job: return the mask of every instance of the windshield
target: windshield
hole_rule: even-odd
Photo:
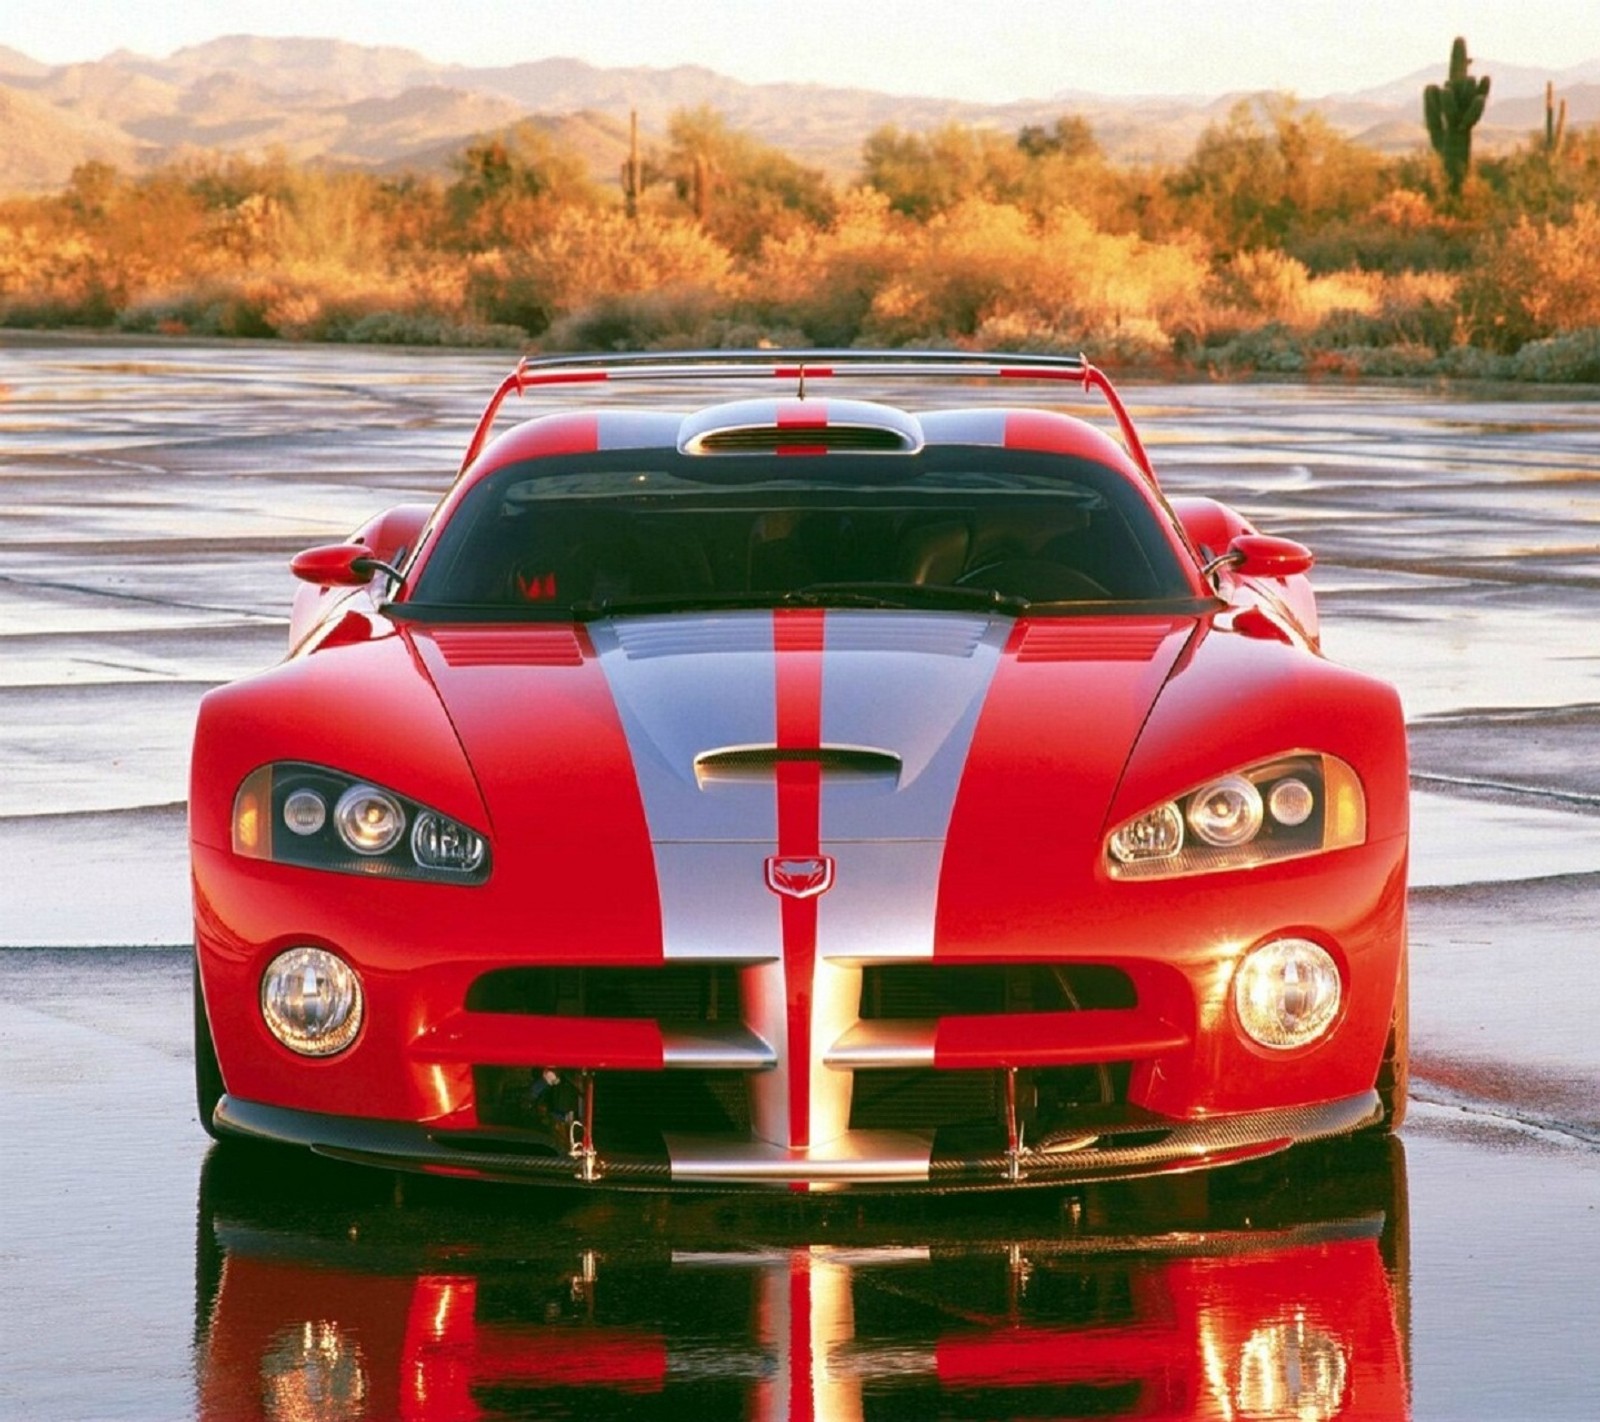
[[[1088,461],[1055,455],[972,447],[938,447],[910,456],[796,458],[753,456],[711,458],[632,450],[530,461],[500,469],[471,491],[446,526],[406,602],[410,616],[456,609],[498,609],[526,615],[589,616],[632,609],[792,603],[1025,607],[1037,604],[1151,603],[1194,598],[1194,592],[1158,514],[1123,474]]]

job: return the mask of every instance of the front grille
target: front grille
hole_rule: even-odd
[[[1137,995],[1130,977],[1114,967],[1092,964],[976,964],[908,963],[868,967],[864,971],[860,1017],[865,1020],[925,1019],[938,1017],[1099,1009],[1129,1009],[1137,1006]]]
[[[741,1073],[658,1072],[597,1072],[595,1076],[595,1139],[599,1150],[648,1157],[662,1153],[661,1134],[674,1132],[745,1137],[750,1129],[747,1076]],[[472,1069],[479,1125],[523,1134],[556,1154],[564,1152],[570,1140],[566,1120],[578,1109],[579,1095],[576,1079],[561,1081],[552,1089],[539,1069],[480,1067]]]
[[[941,1150],[961,1154],[1005,1149],[1005,1074],[998,1070],[957,1071],[929,1069],[859,1071],[855,1074],[850,1121],[851,1129],[884,1129],[937,1132]],[[1017,1073],[1017,1109],[1027,1142],[1103,1124],[1109,1109],[1126,1102],[1131,1069],[1127,1062],[1100,1066],[1028,1069]]]
[[[664,1023],[705,1023],[738,1019],[740,1004],[737,968],[730,965],[670,964],[647,968],[573,967],[524,967],[492,971],[475,980],[466,997],[467,1011],[557,1016],[659,1020]]]

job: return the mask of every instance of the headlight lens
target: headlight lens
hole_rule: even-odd
[[[1272,941],[1249,952],[1235,971],[1233,996],[1236,1015],[1243,1031],[1259,1045],[1276,1049],[1291,1049],[1308,1045],[1323,1035],[1333,1023],[1339,1008],[1343,986],[1337,965],[1327,951],[1310,940],[1290,938]]]
[[[1197,835],[1206,843],[1216,847],[1229,848],[1252,841],[1262,827],[1264,808],[1261,793],[1252,782],[1240,775],[1230,775],[1197,791],[1190,799],[1186,819]]]
[[[260,1001],[263,1019],[275,1038],[295,1053],[315,1057],[331,1056],[349,1046],[360,1031],[364,1005],[360,981],[352,968],[336,955],[324,949],[309,946],[290,949],[274,958],[262,976]]]
[[[1333,756],[1305,752],[1263,762],[1220,777],[1120,824],[1105,840],[1107,870],[1115,879],[1158,878],[1244,868],[1364,843],[1366,835],[1366,807],[1361,785],[1351,766]]]
[[[1174,804],[1168,803],[1124,825],[1110,838],[1110,853],[1121,864],[1131,864],[1172,858],[1181,851],[1184,841],[1184,819]]]
[[[406,815],[395,797],[370,785],[359,784],[344,792],[335,807],[334,818],[339,836],[346,846],[356,853],[367,856],[382,855],[398,843],[405,830]]]
[[[450,819],[429,810],[417,815],[411,836],[411,850],[418,864],[429,868],[471,872],[481,864],[487,847],[483,838]]]
[[[385,788],[324,767],[294,762],[282,762],[258,768],[243,782],[234,800],[233,849],[241,856],[349,873],[476,884],[488,878],[490,853],[486,837],[468,826]]]

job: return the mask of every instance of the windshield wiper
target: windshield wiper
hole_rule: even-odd
[[[792,589],[718,593],[712,592],[626,594],[572,602],[565,611],[577,620],[595,620],[617,615],[741,608],[762,609],[793,606],[886,609],[938,608],[947,609],[974,609],[1018,615],[1033,605],[1029,599],[979,587],[878,581],[817,582]]]
[[[888,608],[916,608],[925,607],[959,609],[972,608],[1018,614],[1033,606],[1031,599],[978,586],[863,580],[813,583],[780,595],[778,600],[784,605],[825,606],[858,606]]]
[[[633,613],[695,611],[719,609],[770,608],[779,598],[780,594],[765,592],[677,592],[627,594],[575,601],[564,607],[567,614],[579,620],[590,620]]]

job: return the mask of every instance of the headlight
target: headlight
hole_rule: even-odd
[[[1105,840],[1107,872],[1119,879],[1158,878],[1244,868],[1364,843],[1366,833],[1365,794],[1353,769],[1337,757],[1306,753],[1283,757],[1222,776],[1118,825]]]
[[[381,855],[393,848],[404,834],[406,814],[395,797],[370,785],[360,784],[351,787],[340,796],[334,811],[334,820],[339,837],[350,850],[365,856]]]
[[[1326,1033],[1337,1014],[1343,989],[1338,968],[1328,951],[1308,940],[1288,938],[1271,941],[1245,955],[1235,971],[1233,994],[1235,1010],[1240,1026],[1252,1040],[1268,1048],[1290,1049],[1307,1045]]]
[[[481,883],[489,873],[489,847],[485,836],[466,825],[392,791],[327,768],[295,762],[282,762],[258,768],[243,782],[234,800],[233,849],[242,856],[342,872],[460,883]]]
[[[300,1055],[317,1057],[330,1056],[348,1047],[359,1033],[363,1015],[363,997],[360,981],[353,969],[335,954],[317,947],[297,947],[280,954],[268,965],[261,982],[260,1003],[263,1020],[276,1039]]]

